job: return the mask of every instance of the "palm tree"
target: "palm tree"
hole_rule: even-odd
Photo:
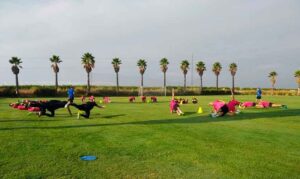
[[[231,63],[229,66],[229,71],[231,72],[232,78],[232,91],[234,94],[235,82],[235,77],[237,70],[237,64],[235,63]]]
[[[300,95],[300,70],[296,70],[298,71],[295,71],[294,76],[296,77],[296,81],[298,84],[298,95]]]
[[[117,85],[116,89],[117,95],[119,91],[119,80],[118,73],[120,69],[120,65],[122,64],[120,59],[118,58],[113,58],[112,61],[112,63],[114,70],[116,74],[116,87]]]
[[[220,73],[222,69],[222,67],[220,63],[219,62],[215,62],[213,65],[212,71],[215,73],[216,77],[216,88],[218,92],[218,78]]]
[[[11,63],[12,65],[11,69],[14,75],[15,75],[16,85],[16,95],[19,95],[19,83],[18,76],[20,69],[21,68],[23,67],[19,65],[22,63],[22,62],[20,58],[16,57],[12,57],[9,61],[10,65]]]
[[[164,93],[166,97],[166,73],[168,69],[168,65],[169,63],[167,58],[162,58],[160,61],[160,66],[162,71],[164,75]]]
[[[59,69],[58,64],[62,62],[62,60],[60,60],[60,57],[55,55],[54,55],[50,58],[50,62],[53,64],[51,66],[55,74],[55,82],[56,92],[58,88],[58,75]]]
[[[143,75],[146,70],[147,66],[147,62],[143,59],[139,59],[137,63],[137,65],[139,68],[139,69],[141,76],[141,96],[143,96]]]
[[[202,81],[203,74],[206,69],[205,63],[203,61],[199,61],[196,65],[196,69],[200,77],[200,95],[202,93],[203,85],[203,79]]]
[[[269,76],[272,86],[272,96],[274,93],[275,86],[276,80],[276,78],[278,75],[276,71],[272,71],[271,73],[270,71],[268,78]]]
[[[180,65],[180,67],[184,75],[184,91],[186,91],[186,75],[188,71],[189,67],[189,62],[187,60],[183,60]]]
[[[95,62],[94,57],[91,53],[86,53],[82,56],[81,60],[82,59],[81,61],[87,73],[87,96],[90,92],[90,73],[94,67],[95,66]]]

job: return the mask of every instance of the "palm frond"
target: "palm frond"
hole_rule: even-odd
[[[300,78],[300,70],[296,70],[294,73],[294,76]]]
[[[278,76],[278,73],[276,71],[272,71],[270,72],[268,77],[273,78]]]
[[[51,61],[49,62],[56,63],[61,63],[62,61],[59,56],[55,55],[53,55],[49,60]]]
[[[16,57],[12,57],[9,61],[10,64],[17,66],[21,68],[23,67],[19,65],[22,63],[22,62],[20,58]]]

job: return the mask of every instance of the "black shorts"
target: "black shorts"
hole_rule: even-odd
[[[256,99],[261,99],[261,96],[257,96]]]
[[[272,107],[273,103],[269,103],[269,107]]]
[[[69,102],[73,103],[74,99],[74,97],[69,97],[68,100]]]
[[[224,105],[220,108],[220,112],[222,112],[222,115],[220,116],[223,116],[230,111],[229,110],[229,109],[227,105],[226,104]]]

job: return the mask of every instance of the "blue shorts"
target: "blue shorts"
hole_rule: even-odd
[[[68,101],[70,101],[72,104],[74,100],[74,96],[69,96]]]

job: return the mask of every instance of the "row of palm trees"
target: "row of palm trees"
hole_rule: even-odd
[[[204,62],[202,61],[200,61],[196,63],[196,69],[200,77],[200,94],[202,93],[203,85],[203,81],[202,76],[203,78],[204,71],[206,71],[206,66]],[[164,92],[166,96],[166,73],[168,69],[168,65],[169,63],[167,58],[162,58],[160,61],[160,63],[161,69],[164,75]],[[184,90],[186,90],[186,76],[188,72],[189,68],[189,64],[188,60],[183,60],[180,65],[180,69],[182,70],[184,77]],[[222,69],[220,62],[215,62],[213,65],[212,71],[215,73],[216,77],[216,88],[218,92],[218,85],[219,83],[218,78],[220,73]],[[234,78],[237,71],[237,64],[235,63],[231,63],[229,66],[229,71],[231,72],[232,78],[232,89],[234,93],[234,87],[235,83],[234,82],[235,78]],[[145,60],[141,59],[140,59],[137,64],[140,67],[140,73],[142,68],[143,70],[141,74],[142,76],[147,65]],[[141,87],[143,87],[143,84],[141,84]]]
[[[95,66],[95,57],[90,53],[85,53],[81,58],[81,62],[83,66],[87,73],[87,93],[90,93],[90,74]],[[16,83],[16,94],[19,95],[19,83],[18,76],[21,66],[22,62],[20,58],[16,57],[12,57],[9,61],[12,65],[12,71],[15,75]],[[50,59],[51,64],[52,62],[51,68],[53,69],[55,76],[55,83],[56,91],[58,88],[58,78],[59,68],[58,64],[62,62],[59,56],[53,55]],[[141,85],[140,92],[143,96],[143,91],[144,81],[143,76],[147,68],[147,61],[144,59],[138,59],[137,64],[141,77]],[[119,89],[119,76],[118,74],[120,70],[120,66],[122,63],[119,58],[113,58],[111,63],[116,74],[116,91],[118,95]],[[203,82],[202,78],[204,73],[206,70],[206,64],[202,61],[196,62],[196,69],[200,77],[200,86],[199,90],[201,95],[203,87]],[[161,58],[160,63],[161,71],[163,72],[164,82],[163,84],[164,88],[164,93],[166,96],[166,73],[168,69],[169,62],[167,58]],[[216,88],[218,92],[219,85],[219,76],[222,70],[222,66],[219,62],[215,62],[212,67],[212,71],[216,74]],[[183,60],[180,64],[180,69],[182,70],[184,77],[184,90],[186,90],[186,76],[188,72],[190,64],[189,64],[188,60]],[[231,74],[232,78],[232,87],[233,93],[235,86],[235,77],[237,70],[237,64],[232,62],[229,66],[229,70]],[[273,93],[275,86],[277,76],[278,76],[277,72],[273,71],[269,73],[269,77],[272,85],[272,93]],[[294,75],[298,84],[298,94],[300,94],[300,70],[296,70]]]

